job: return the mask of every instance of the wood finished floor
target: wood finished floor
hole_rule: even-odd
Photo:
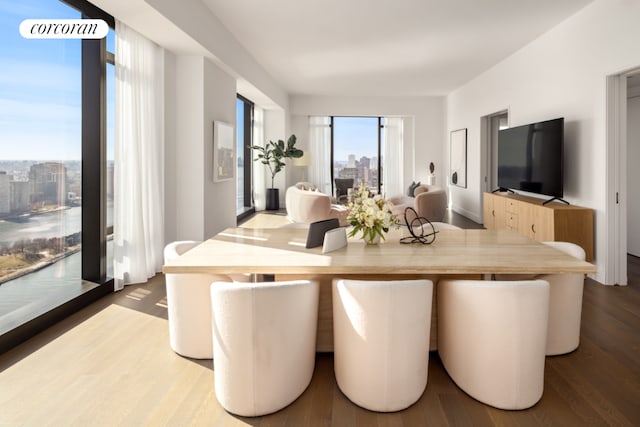
[[[334,379],[332,354],[317,354],[313,381],[300,398],[283,410],[268,416],[253,418],[236,417],[225,412],[216,400],[213,388],[213,361],[198,361],[178,356],[169,349],[164,277],[158,275],[147,284],[132,286],[102,299],[0,357],[0,426],[257,426],[608,426],[640,426],[640,259],[629,256],[629,287],[605,287],[591,280],[586,280],[580,347],[572,354],[546,358],[544,395],[534,407],[523,411],[502,411],[479,403],[462,392],[447,375],[436,353],[430,353],[428,387],[417,403],[404,411],[388,414],[370,412],[351,403],[339,390]]]

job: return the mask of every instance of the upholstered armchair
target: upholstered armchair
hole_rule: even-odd
[[[549,307],[549,283],[543,280],[518,281],[442,280],[437,284],[438,336],[438,352],[443,365],[449,375],[457,385],[474,399],[500,409],[515,410],[528,408],[536,404],[542,396],[544,385],[545,352],[547,336]]]
[[[433,284],[430,280],[402,280],[386,281],[346,280],[334,279],[332,286],[334,349],[334,370],[338,387],[352,402],[371,411],[390,412],[402,410],[416,402],[422,395],[427,385]]]
[[[285,195],[287,216],[290,221],[297,223],[309,223],[332,218],[337,218],[342,226],[348,225],[347,220],[348,210],[345,206],[333,204],[329,195],[322,193],[305,183],[299,183],[288,188]]]
[[[413,197],[409,196],[403,196],[390,199],[394,206],[391,211],[399,217],[401,221],[404,219],[405,208],[409,207],[414,208],[418,215],[427,219],[432,222],[442,222],[444,218],[448,204],[448,199],[446,191],[441,187],[429,185],[420,185],[415,188]],[[416,217],[412,215],[408,218],[410,222]]]

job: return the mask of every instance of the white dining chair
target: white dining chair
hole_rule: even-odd
[[[579,347],[584,284],[585,278],[584,273],[564,273],[563,274],[523,275],[513,274],[503,275],[495,274],[495,280],[517,280],[540,279],[548,281],[550,285],[549,320],[549,327],[547,335],[546,356],[568,354]],[[587,258],[583,248],[576,244],[569,242],[548,241],[542,243],[583,261]]]
[[[424,392],[427,383],[433,283],[428,280],[367,281],[359,280],[334,280],[332,286],[334,342],[334,367],[337,384],[342,392],[354,403],[371,411],[386,412],[402,410],[416,402]]]
[[[512,410],[529,408],[539,401],[543,393],[545,357],[549,302],[549,283],[543,280],[519,281],[441,280],[437,286],[438,328],[438,353],[447,373],[460,388],[476,400],[497,408]]]
[[[209,359],[213,358],[212,345],[211,322],[211,303],[209,293],[210,284],[214,281],[249,281],[251,276],[241,275],[230,276],[207,274],[165,274],[170,347],[177,353],[183,356],[198,359]],[[167,245],[164,250],[164,261],[166,265],[184,253],[201,243],[197,241],[176,241]]]
[[[259,416],[278,411],[296,400],[309,385],[314,372],[319,293],[319,283],[314,281],[299,280],[284,282],[239,283],[215,282],[210,287],[211,294],[215,393],[219,402],[228,412],[242,416]]]

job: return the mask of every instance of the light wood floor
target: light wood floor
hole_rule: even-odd
[[[428,387],[418,402],[406,410],[390,414],[379,414],[362,409],[351,403],[339,390],[334,379],[332,354],[318,354],[312,383],[300,398],[283,410],[265,417],[239,418],[226,413],[217,403],[213,389],[214,363],[180,357],[169,349],[165,288],[163,276],[159,275],[146,284],[132,286],[102,299],[0,357],[0,426],[231,426],[240,425],[263,426],[583,426],[591,425],[640,426],[640,260],[630,256],[630,285],[626,287],[605,287],[590,280],[585,284],[581,344],[574,353],[546,358],[544,394],[540,402],[530,409],[522,411],[502,411],[481,404],[463,393],[447,375],[436,353],[430,353]]]

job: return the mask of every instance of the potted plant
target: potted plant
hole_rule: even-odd
[[[279,209],[279,189],[274,187],[274,180],[277,173],[280,172],[285,165],[284,159],[289,158],[301,158],[305,152],[295,147],[296,137],[293,133],[288,139],[286,143],[282,140],[276,142],[270,141],[263,146],[255,145],[249,147],[253,150],[257,150],[258,154],[254,161],[259,161],[267,166],[271,174],[271,188],[267,188],[266,210],[275,210]]]

